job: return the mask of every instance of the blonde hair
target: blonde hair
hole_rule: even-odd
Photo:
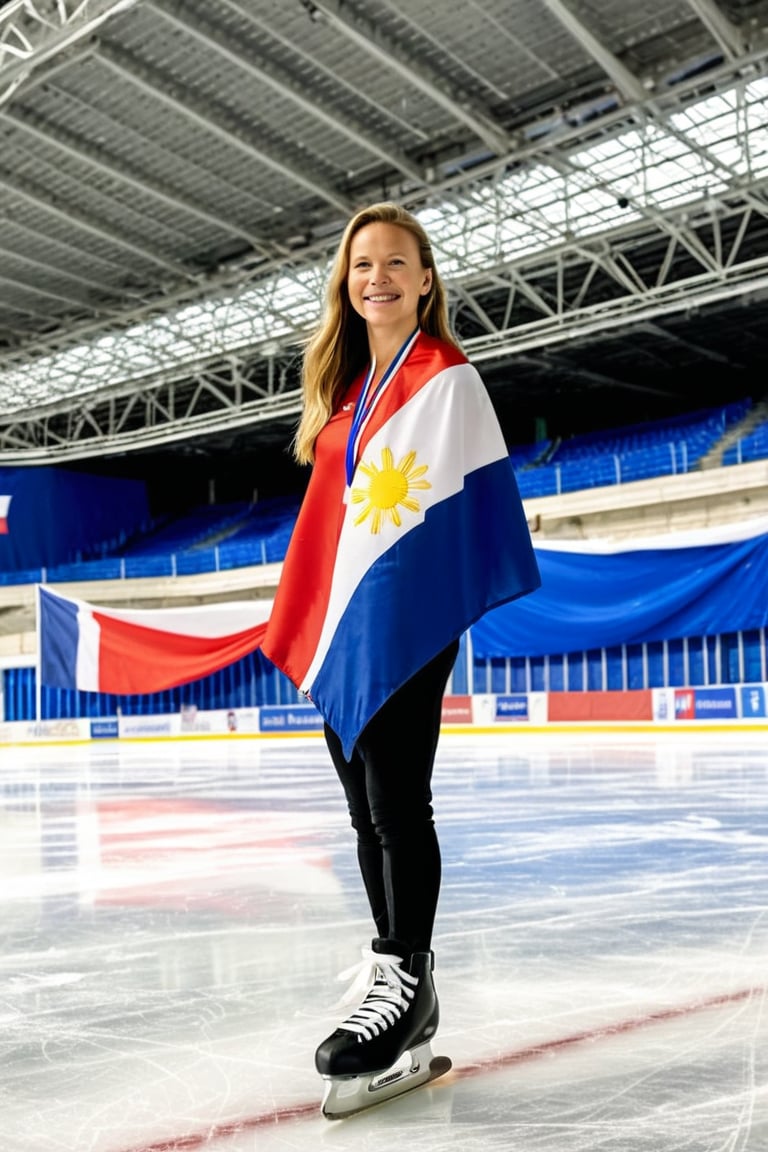
[[[429,239],[422,225],[410,212],[395,203],[382,202],[358,211],[347,224],[338,249],[326,289],[326,306],[320,324],[308,341],[304,356],[302,374],[303,411],[293,444],[294,456],[299,464],[313,463],[315,439],[332,414],[335,402],[366,365],[369,353],[365,321],[352,309],[347,290],[351,241],[355,234],[370,223],[385,223],[400,226],[412,234],[418,242],[422,267],[432,271],[430,290],[419,301],[418,319],[420,330],[460,347],[449,326],[446,291],[437,271]]]

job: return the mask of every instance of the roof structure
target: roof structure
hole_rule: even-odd
[[[285,441],[297,417],[301,341],[319,314],[328,262],[348,215],[363,203],[394,198],[418,214],[427,226],[449,287],[455,327],[509,422],[507,439],[516,443],[514,414],[533,416],[559,404],[574,413],[584,402],[704,405],[717,389],[764,393],[768,329],[768,0],[643,0],[408,0],[13,0],[0,10],[0,464],[62,461],[164,446]]]

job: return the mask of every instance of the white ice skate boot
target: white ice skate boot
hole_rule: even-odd
[[[406,954],[395,940],[374,940],[369,958],[374,966],[374,981],[362,1003],[317,1049],[315,1059],[317,1070],[327,1082],[321,1110],[328,1119],[340,1119],[411,1090],[447,1072],[452,1067],[449,1058],[433,1056],[430,1043],[439,1023],[439,1009],[432,976],[433,956],[431,952]]]

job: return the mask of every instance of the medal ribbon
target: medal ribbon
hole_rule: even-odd
[[[363,433],[384,390],[407,357],[419,333],[418,326],[404,343],[382,376],[375,388],[370,387],[375,373],[376,365],[375,358],[371,361],[360,394],[356,403],[346,449],[346,472],[347,490],[351,486],[358,457],[360,443]]]

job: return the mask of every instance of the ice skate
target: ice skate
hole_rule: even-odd
[[[429,1082],[448,1071],[452,1065],[449,1058],[433,1056],[431,1042],[439,1023],[439,1008],[432,977],[432,953],[413,953],[407,961],[393,940],[375,940],[369,958],[374,967],[374,980],[362,1003],[316,1050],[316,1068],[327,1082],[321,1111],[329,1119],[340,1119],[402,1094]]]

